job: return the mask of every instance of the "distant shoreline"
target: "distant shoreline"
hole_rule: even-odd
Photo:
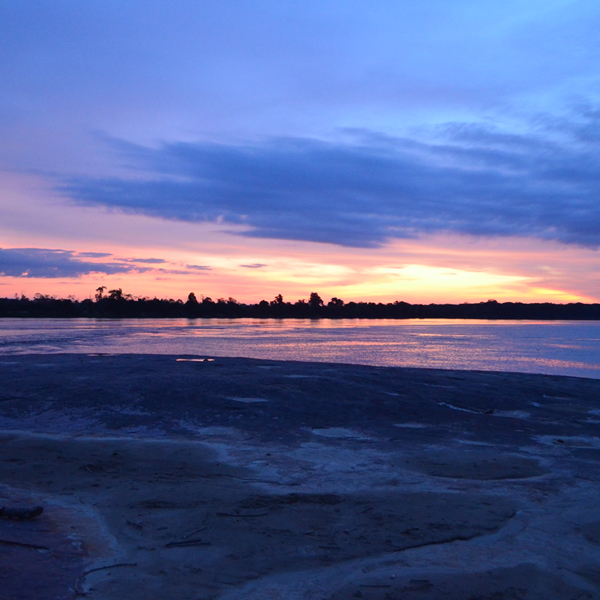
[[[83,300],[61,299],[37,294],[35,298],[0,298],[0,318],[96,318],[119,319],[195,318],[328,319],[457,319],[490,320],[556,320],[589,321],[600,320],[600,304],[569,303],[565,304],[542,303],[498,302],[494,300],[477,303],[449,304],[412,304],[401,301],[390,303],[360,302],[346,302],[335,297],[326,305],[317,294],[313,293],[309,301],[284,302],[281,296],[270,302],[264,300],[255,304],[243,304],[232,298],[213,300],[209,298],[198,300],[191,293],[187,301],[167,299],[134,298],[116,289],[112,295]]]

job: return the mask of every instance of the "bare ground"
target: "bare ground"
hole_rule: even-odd
[[[600,437],[600,380],[515,374],[401,369],[219,358],[209,361],[175,359],[193,357],[45,355],[3,357],[0,363],[0,506],[44,506],[44,514],[30,521],[0,520],[0,597],[10,599],[234,599],[421,600],[600,599]]]

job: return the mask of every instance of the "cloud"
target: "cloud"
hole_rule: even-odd
[[[156,272],[165,273],[165,274],[186,275],[190,275],[190,271],[183,270],[179,269],[167,269],[161,268],[156,270]]]
[[[597,143],[600,127],[600,110],[582,107],[563,120],[538,118],[534,129],[529,123],[529,133],[513,133],[479,125],[456,123],[444,126],[421,138],[396,138],[354,130],[337,142],[298,138],[279,138],[246,145],[231,145],[208,143],[166,143],[155,150],[131,144],[120,146],[138,166],[153,174],[152,179],[109,179],[73,178],[60,188],[79,204],[95,204],[162,218],[195,222],[214,222],[247,226],[239,235],[333,243],[344,246],[377,247],[392,238],[414,237],[429,233],[449,232],[479,236],[526,236],[596,247],[600,244],[600,148]]]
[[[190,264],[186,265],[186,268],[194,270],[205,271],[212,270],[212,268],[208,266],[196,265],[188,265]]]
[[[77,252],[74,254],[78,257],[89,258],[103,258],[108,257],[113,255],[111,253],[99,252]]]
[[[258,269],[263,268],[269,266],[266,264],[258,263],[255,263],[251,264],[246,264],[238,265],[241,267],[253,269]]]
[[[124,262],[138,263],[151,264],[163,264],[167,262],[167,261],[163,259],[153,258],[118,258],[117,260]]]
[[[78,257],[86,253],[78,253],[71,251],[35,248],[0,249],[0,275],[4,276],[28,278],[75,278],[92,273],[101,273],[108,274],[123,273],[140,270],[130,266],[116,263],[96,263],[81,261]]]

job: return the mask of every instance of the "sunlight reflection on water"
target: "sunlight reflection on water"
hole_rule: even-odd
[[[267,359],[349,363],[370,365],[528,372],[600,378],[600,322],[567,322],[431,320],[358,320],[170,319],[148,320],[30,319],[2,319],[0,323],[0,355],[34,353],[147,353],[250,357]]]

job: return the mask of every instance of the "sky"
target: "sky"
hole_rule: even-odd
[[[595,0],[364,0],[347,1],[229,0],[0,0],[0,297],[41,294],[84,299],[102,285],[138,296],[184,299],[190,294],[252,302],[280,295],[292,302],[316,291],[325,299],[428,302],[522,301],[527,302],[600,302],[600,4]]]

